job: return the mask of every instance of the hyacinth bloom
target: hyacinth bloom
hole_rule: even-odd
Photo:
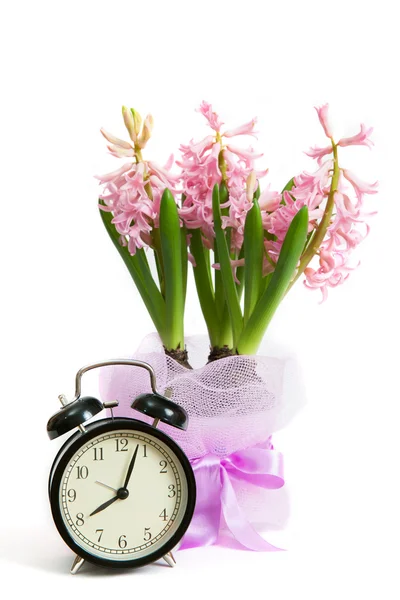
[[[209,103],[203,101],[199,109],[210,129],[202,140],[180,145],[181,156],[177,163],[181,171],[178,175],[172,173],[173,156],[162,169],[152,161],[142,159],[142,153],[152,133],[153,121],[151,115],[142,120],[138,112],[123,108],[123,118],[131,141],[125,141],[103,130],[111,155],[128,160],[118,170],[98,178],[103,187],[100,206],[106,228],[131,273],[168,352],[184,364],[188,361],[184,351],[183,323],[187,262],[192,264],[198,296],[209,334],[212,360],[234,353],[251,354],[256,352],[266,329],[281,301],[296,281],[302,277],[307,288],[320,290],[325,300],[329,288],[336,287],[345,281],[356,265],[352,258],[353,252],[368,233],[367,217],[373,213],[365,208],[365,197],[377,193],[377,183],[366,183],[350,170],[341,166],[342,149],[356,145],[372,148],[371,129],[362,124],[359,132],[336,142],[327,104],[316,108],[317,116],[329,144],[311,148],[306,154],[316,161],[315,169],[298,174],[279,192],[259,183],[269,170],[256,168],[256,161],[263,156],[252,147],[240,145],[241,136],[255,137],[256,118],[232,129],[225,128],[222,120]],[[157,268],[157,283],[144,252],[153,251]]]
[[[130,135],[132,142],[126,142],[101,129],[101,132],[110,144],[108,148],[111,154],[118,158],[133,158],[132,162],[126,163],[116,171],[99,177],[99,181],[103,186],[103,192],[100,196],[101,204],[101,210],[113,213],[112,223],[120,235],[122,244],[127,244],[130,254],[134,256],[136,249],[151,246],[151,234],[153,227],[158,227],[161,197],[166,187],[175,194],[178,177],[170,172],[173,161],[173,155],[163,168],[151,161],[143,161],[141,153],[150,137],[153,125],[153,118],[149,114],[141,127],[141,119],[138,113],[123,107],[123,113],[124,121]],[[136,126],[134,116],[136,116]]]
[[[315,148],[307,153],[318,161],[318,167],[314,173],[303,173],[294,179],[292,189],[283,193],[283,205],[264,218],[265,229],[276,236],[276,241],[270,243],[270,252],[273,257],[277,258],[286,232],[294,215],[303,206],[307,206],[309,211],[309,244],[301,259],[296,279],[304,272],[306,287],[321,290],[323,299],[326,299],[328,288],[337,286],[345,281],[355,266],[351,259],[352,252],[366,236],[370,228],[364,219],[372,213],[364,208],[365,195],[377,193],[377,182],[371,184],[363,182],[349,170],[341,168],[339,164],[338,147],[361,145],[371,148],[373,143],[370,137],[372,129],[362,124],[359,133],[349,138],[342,138],[336,144],[332,139],[331,146],[324,148]],[[326,136],[332,138],[332,134],[328,119],[328,104],[317,111]]]
[[[181,145],[182,158],[176,163],[182,168],[181,177],[182,190],[185,197],[179,214],[188,230],[195,229],[201,229],[205,244],[209,247],[213,247],[214,232],[212,202],[212,192],[215,184],[219,184],[224,181],[229,191],[229,198],[223,207],[226,213],[223,217],[223,228],[232,227],[233,234],[231,242],[233,249],[240,251],[243,241],[243,229],[246,216],[252,205],[252,196],[249,200],[246,190],[246,182],[251,174],[255,169],[255,160],[261,157],[262,153],[257,153],[251,148],[241,148],[231,142],[232,138],[240,136],[256,136],[254,129],[257,120],[253,119],[245,124],[233,129],[222,131],[223,123],[219,116],[213,111],[211,104],[203,101],[198,110],[206,119],[210,128],[214,131],[214,135],[209,135],[199,142],[192,141],[186,145]],[[265,172],[255,172],[258,178],[265,176]]]
[[[187,363],[184,341],[183,316],[186,287],[185,266],[187,259],[186,243],[182,243],[181,229],[175,196],[178,177],[170,172],[173,162],[172,156],[163,168],[150,160],[143,160],[142,152],[151,136],[154,120],[149,114],[143,121],[137,111],[123,107],[123,119],[132,142],[127,142],[118,138],[102,129],[102,133],[109,143],[108,150],[116,158],[131,159],[114,172],[98,177],[103,189],[99,206],[103,222],[114,244],[124,261],[138,289],[168,353],[183,364]],[[158,286],[153,276],[144,250],[153,249],[158,271]]]
[[[137,248],[141,248],[151,246],[151,233],[154,227],[158,228],[161,196],[166,187],[175,192],[176,177],[169,173],[168,168],[161,168],[149,161],[136,163],[126,164],[117,171],[97,178],[103,186],[104,192],[99,196],[103,203],[100,206],[101,210],[112,212],[113,216],[112,222],[121,236],[126,240],[130,254],[134,255]]]

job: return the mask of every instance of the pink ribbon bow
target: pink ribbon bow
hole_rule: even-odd
[[[197,484],[197,496],[196,507],[192,522],[180,545],[180,549],[216,544],[220,527],[221,516],[223,515],[227,526],[239,544],[245,548],[257,551],[276,551],[281,549],[274,546],[265,540],[247,520],[238,502],[231,479],[241,480],[266,489],[276,489],[284,486],[283,469],[283,455],[275,450],[268,441],[269,448],[254,447],[236,452],[227,457],[222,458],[209,454],[203,457],[191,460]]]

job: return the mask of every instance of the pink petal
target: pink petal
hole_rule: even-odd
[[[351,145],[364,145],[370,148],[374,145],[373,141],[368,138],[372,134],[373,128],[367,128],[365,124],[361,124],[359,133],[353,136],[339,140],[338,145],[344,147]]]
[[[137,145],[142,149],[145,147],[151,136],[154,124],[154,119],[151,114],[148,114],[145,119],[143,124],[142,131],[137,140]]]
[[[131,144],[120,139],[108,132],[102,128],[100,130],[105,139],[112,144],[128,150],[132,150],[132,148]]]
[[[223,124],[219,117],[216,113],[212,111],[212,105],[203,100],[198,110],[208,121],[211,128],[217,132],[219,132],[221,127]]]
[[[314,159],[317,159],[319,164],[321,164],[321,160],[323,156],[327,155],[332,153],[333,149],[332,150],[332,146],[330,146],[323,148],[317,147],[313,147],[307,152],[304,153]]]
[[[125,125],[128,131],[130,137],[133,142],[136,142],[137,136],[136,134],[134,118],[131,110],[125,106],[123,106],[122,109],[122,113]]]
[[[117,170],[107,174],[100,176],[95,175],[95,178],[99,180],[101,184],[102,184],[113,181],[113,180],[118,178],[119,176],[128,171],[132,168],[132,164],[130,163],[125,163],[125,164],[121,166],[121,168]]]
[[[118,158],[134,157],[135,153],[133,148],[127,149],[114,145],[110,145],[112,146],[107,146],[108,149],[112,155]]]
[[[257,122],[257,118],[255,117],[250,121],[236,128],[227,131],[222,135],[225,137],[233,137],[239,135],[250,135],[254,137],[256,137],[256,135],[254,131],[253,132],[254,127]]]
[[[257,182],[256,175],[255,171],[253,169],[249,175],[246,182],[246,189],[247,187],[246,195],[248,202],[252,202],[255,191],[257,186]]]
[[[227,145],[228,150],[233,153],[237,155],[237,156],[246,160],[251,159],[255,159],[259,158],[263,156],[263,153],[259,153],[257,154],[254,150],[250,148],[246,150],[233,146],[229,144],[230,145]]]
[[[171,154],[168,159],[163,168],[165,171],[169,171],[172,167],[174,163],[174,154]]]
[[[165,182],[168,186],[172,184],[170,183],[179,181],[180,176],[172,173],[166,169],[157,165],[154,161],[148,161],[147,163],[149,167],[150,173],[157,174],[158,178]]]
[[[320,107],[315,107],[316,110],[318,115],[319,120],[324,130],[325,134],[328,138],[332,138],[333,136],[328,118],[328,114],[329,104],[326,104]]]
[[[268,212],[272,212],[276,210],[281,203],[282,197],[280,193],[267,189],[262,192],[258,201],[260,209]]]
[[[358,196],[362,194],[373,194],[377,193],[378,182],[377,181],[371,184],[363,181],[350,171],[346,169],[342,169],[343,174],[345,178],[349,181],[355,190]]]

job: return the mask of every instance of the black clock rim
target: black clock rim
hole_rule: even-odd
[[[188,458],[180,447],[170,436],[146,423],[135,419],[117,417],[113,419],[102,419],[85,426],[86,432],[77,434],[68,439],[58,452],[50,472],[49,485],[49,497],[53,519],[60,535],[72,551],[89,562],[101,566],[122,569],[140,567],[154,562],[161,558],[173,549],[182,538],[189,526],[194,512],[196,500],[196,485],[193,471]],[[73,540],[63,520],[59,500],[59,491],[64,471],[70,460],[79,448],[98,435],[121,429],[127,429],[149,434],[161,440],[174,452],[181,464],[186,478],[188,489],[187,505],[181,523],[173,536],[159,549],[146,556],[125,561],[119,561],[95,556],[86,551]]]

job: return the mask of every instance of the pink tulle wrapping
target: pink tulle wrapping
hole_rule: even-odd
[[[195,336],[187,340],[190,362],[194,368],[190,371],[165,355],[161,342],[156,334],[151,334],[144,339],[132,357],[150,363],[156,372],[158,390],[164,394],[168,388],[171,399],[186,409],[189,415],[189,429],[185,432],[160,424],[160,428],[176,440],[191,460],[208,454],[225,457],[239,450],[256,446],[266,447],[272,434],[286,425],[304,402],[303,388],[296,360],[275,350],[268,356],[235,356],[219,360],[203,366],[207,359],[208,348],[206,336]],[[272,490],[262,489],[247,482],[232,481],[240,505],[249,521],[265,529],[283,527],[288,517],[288,500],[285,487]],[[131,403],[138,394],[151,390],[148,374],[145,370],[134,367],[108,367],[102,370],[100,378],[100,391],[103,401],[119,400],[119,405],[114,411],[115,415],[151,421],[143,415],[131,409]]]

